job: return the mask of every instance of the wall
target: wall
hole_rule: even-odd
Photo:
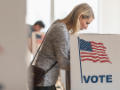
[[[2,48],[0,55],[0,85],[4,86],[3,87],[3,89],[1,87],[0,90],[28,90],[26,88],[26,65],[25,61],[26,47],[26,37],[27,33],[25,24],[26,8],[26,0],[0,0],[0,45]]]
[[[99,13],[99,32],[105,34],[120,34],[120,0],[99,0],[99,6],[100,4],[99,9],[100,12]]]

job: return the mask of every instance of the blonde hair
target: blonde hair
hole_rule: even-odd
[[[88,19],[92,17],[94,20],[94,15],[91,7],[86,3],[81,3],[83,4],[80,4],[74,7],[72,11],[63,19],[59,20],[59,21],[67,23],[65,24],[68,25],[72,25],[72,29],[71,33],[74,34],[79,31],[80,27],[79,17],[82,16],[83,19]]]

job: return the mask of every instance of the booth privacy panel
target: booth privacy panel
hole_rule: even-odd
[[[120,35],[116,35],[98,34],[81,34],[77,36],[71,36],[70,41],[70,50],[71,57],[70,61],[71,67],[71,90],[120,90],[120,52]]]

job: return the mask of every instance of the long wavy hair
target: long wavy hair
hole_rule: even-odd
[[[71,34],[74,34],[79,31],[80,27],[79,17],[82,16],[83,19],[88,19],[92,17],[94,20],[94,14],[92,9],[87,3],[84,3],[80,4],[74,7],[72,11],[63,19],[59,20],[59,21],[67,23],[65,24],[68,25],[72,25]]]

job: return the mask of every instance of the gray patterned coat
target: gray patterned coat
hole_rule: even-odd
[[[70,70],[70,39],[69,41],[70,37],[70,36],[67,29],[65,24],[61,22],[55,21],[51,26],[49,29],[48,33],[45,39],[41,49],[39,53],[37,58],[36,63],[35,65],[44,69],[44,70],[48,70],[56,61],[58,62],[57,65],[52,68],[45,76],[43,81],[37,86],[48,86],[55,85],[56,82],[58,78],[59,74],[59,70],[61,69],[66,70]]]

